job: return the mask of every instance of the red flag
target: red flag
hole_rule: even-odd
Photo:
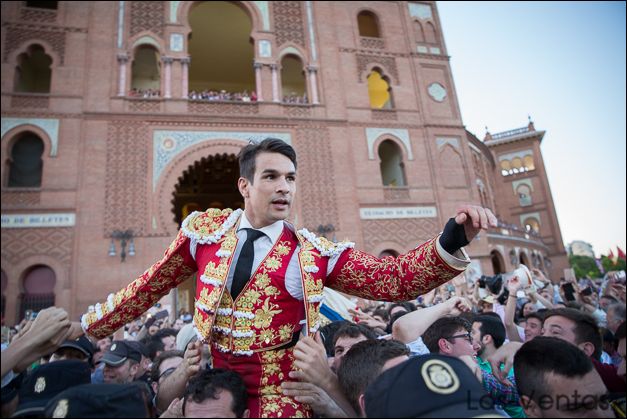
[[[626,255],[625,253],[621,248],[617,246],[618,258],[625,260],[626,259]]]
[[[607,257],[611,260],[614,260],[615,258],[613,251],[610,249],[609,253]]]

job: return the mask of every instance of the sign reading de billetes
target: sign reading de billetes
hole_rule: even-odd
[[[383,219],[428,218],[437,217],[437,212],[436,207],[432,206],[425,206],[421,207],[384,207],[360,208],[360,219]]]
[[[75,225],[75,213],[41,213],[37,214],[1,214],[1,228],[26,228],[49,227],[70,227]]]

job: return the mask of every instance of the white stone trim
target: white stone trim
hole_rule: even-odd
[[[393,136],[403,144],[409,160],[414,160],[410,140],[409,131],[406,129],[374,128],[366,128],[366,134],[368,150],[368,155],[370,160],[375,160],[374,142],[382,136],[387,135]]]

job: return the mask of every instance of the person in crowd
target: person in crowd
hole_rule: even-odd
[[[338,378],[342,389],[355,412],[361,417],[365,417],[364,394],[367,388],[382,372],[395,366],[409,359],[409,351],[404,343],[393,340],[369,340],[357,343],[350,349],[344,358],[338,372]]]
[[[247,408],[247,391],[243,380],[236,372],[224,369],[202,370],[190,380],[185,390],[183,398],[173,400],[168,409],[160,418],[178,417],[191,418],[250,418],[250,412]]]
[[[506,334],[505,327],[501,321],[499,316],[481,315],[474,318],[472,326],[472,331],[473,345],[477,352],[476,359],[481,370],[488,374],[492,374],[492,369],[487,357],[495,353],[497,349],[502,346],[506,338]],[[517,418],[525,417],[523,410],[518,404],[508,403],[502,403],[498,400],[494,400],[496,404],[500,405],[503,409],[510,417]],[[512,380],[514,373],[512,368],[507,374],[508,379]]]
[[[465,418],[478,417],[502,417],[493,408],[483,389],[476,378],[463,362],[456,358],[434,354],[414,357],[382,373],[367,389],[364,395],[364,400],[366,417],[373,418],[459,417]]]
[[[101,360],[104,365],[104,384],[123,384],[130,383],[134,381],[140,366],[142,355],[139,351],[132,346],[126,341],[122,340],[114,341],[111,346],[104,355]]]
[[[360,324],[350,323],[346,323],[338,329],[334,336],[334,341],[333,345],[334,351],[332,366],[332,370],[337,373],[341,364],[343,358],[350,348],[359,342],[367,340],[373,340],[377,339],[376,334],[368,327]]]
[[[573,417],[603,417],[610,418],[614,416],[607,397],[607,389],[588,356],[579,348],[563,339],[553,337],[541,336],[523,344],[514,357],[514,368],[517,388],[521,398],[521,404],[527,416],[532,418]]]
[[[608,306],[606,312],[606,321],[607,327],[611,332],[615,334],[621,324],[627,319],[626,308],[625,304],[618,302]]]
[[[543,336],[560,338],[576,346],[588,356],[597,371],[601,377],[606,387],[612,392],[625,392],[627,387],[625,381],[618,376],[616,367],[606,364],[602,364],[600,360],[602,349],[602,339],[595,319],[589,314],[569,308],[559,309],[550,310],[545,317],[543,328]]]

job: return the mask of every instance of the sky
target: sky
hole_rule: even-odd
[[[492,134],[526,126],[530,116],[537,130],[546,130],[541,148],[565,246],[575,239],[591,243],[597,256],[619,246],[625,251],[626,233],[626,191],[626,8],[624,2],[454,2],[438,1],[437,5],[463,120],[467,129],[483,140],[486,125]]]

